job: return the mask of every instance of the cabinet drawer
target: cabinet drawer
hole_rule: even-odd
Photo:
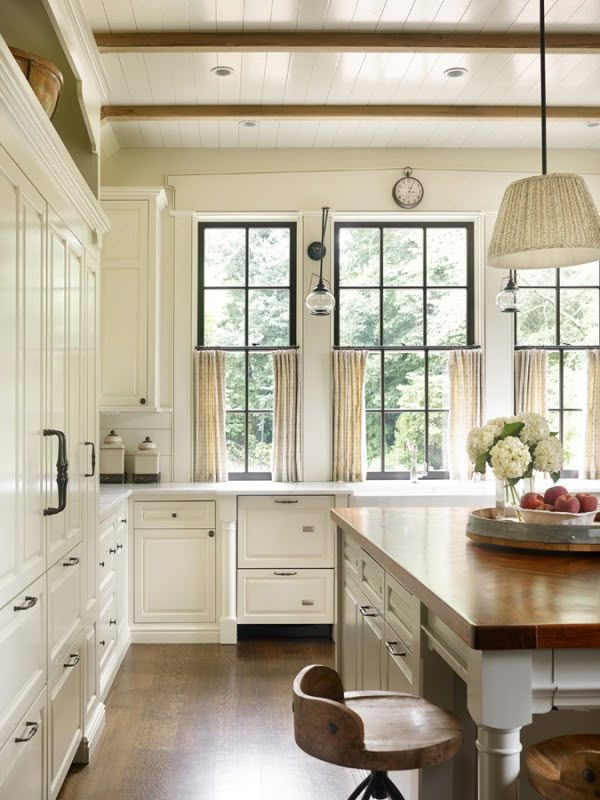
[[[275,570],[238,570],[238,623],[316,624],[333,622],[334,578],[334,571],[329,569],[279,569]]]
[[[43,576],[6,605],[0,612],[0,651],[2,655],[0,662],[0,742],[4,742],[43,687],[46,682],[47,669],[46,644],[46,621],[47,617],[46,596],[46,576]]]
[[[420,603],[417,597],[410,592],[399,582],[386,572],[385,577],[385,593],[384,616],[386,621],[407,644],[412,645],[420,630]]]
[[[49,800],[56,798],[82,737],[82,694],[81,637],[70,650],[68,659],[59,665],[48,686],[48,756]]]
[[[115,557],[116,553],[115,532],[114,522],[111,518],[110,521],[105,522],[101,528],[98,540],[97,557],[97,566],[98,596],[100,597],[107,592],[114,582],[115,574]]]
[[[419,694],[419,672],[420,666],[418,652],[410,647],[407,642],[401,639],[389,625],[385,623],[383,644],[384,681],[383,687],[387,690],[415,694]]]
[[[134,525],[135,529],[152,529],[161,528],[183,529],[206,528],[215,527],[215,501],[200,501],[162,502],[157,501],[153,502],[135,502]]]
[[[44,800],[46,784],[45,759],[46,717],[46,690],[44,689],[11,733],[7,742],[0,752],[0,800]]]
[[[354,581],[359,581],[361,557],[361,549],[359,545],[347,536],[344,536],[343,545],[343,560],[344,570],[347,576],[351,577]]]
[[[71,553],[59,560],[57,564],[48,571],[48,675],[51,675],[62,656],[66,646],[74,639],[81,624],[81,560],[82,546],[78,545]]]
[[[145,530],[135,532],[134,567],[134,622],[171,622],[196,623],[215,622],[215,531],[197,530],[166,531],[162,530]]]
[[[383,614],[384,600],[384,581],[385,573],[382,567],[370,556],[365,551],[361,549],[359,576],[360,579],[359,584],[360,588],[372,605],[377,609],[379,613]]]
[[[334,567],[334,530],[329,518],[329,511],[335,503],[334,496],[291,496],[277,497],[267,496],[263,497],[244,497],[239,500],[238,566],[246,568],[270,568],[282,566],[311,568],[318,567]]]
[[[110,678],[116,654],[117,635],[116,612],[116,593],[114,589],[102,601],[100,605],[97,626],[98,671],[99,675],[99,695],[102,700],[110,683]]]

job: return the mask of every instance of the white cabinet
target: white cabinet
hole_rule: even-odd
[[[111,223],[111,229],[104,239],[102,259],[101,338],[101,377],[100,404],[103,409],[123,410],[156,409],[159,403],[159,310],[160,213],[167,203],[164,190],[105,189],[102,193],[102,205]]]
[[[65,647],[81,629],[81,558],[82,548],[79,544],[73,551],[63,558],[53,567],[48,572],[48,675],[52,674],[62,656]]]
[[[81,660],[82,642],[81,637],[65,651],[63,658],[49,682],[48,691],[48,767],[49,783],[48,796],[49,800],[55,799],[82,739],[82,679]]]
[[[258,569],[254,570],[238,570],[238,624],[258,624],[279,622],[283,624],[332,624],[334,619],[333,601],[334,597],[334,571],[329,569],[297,569],[282,568],[273,570]]]
[[[45,687],[12,732],[6,743],[0,750],[0,800],[46,800],[46,764],[47,712],[46,689]]]

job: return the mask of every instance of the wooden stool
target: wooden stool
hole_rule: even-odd
[[[528,748],[525,754],[525,760],[528,779],[533,788],[543,797],[552,800],[595,800],[600,797],[600,735],[569,735],[549,739]]]
[[[304,668],[294,680],[294,726],[296,743],[305,752],[321,760],[341,766],[367,770],[371,773],[357,788],[347,800],[355,800],[364,789],[363,800],[368,798],[404,800],[402,794],[387,776],[389,770],[409,770],[436,765],[453,757],[462,745],[462,728],[454,715],[412,695],[382,691],[344,692],[340,676],[335,670],[325,666],[315,665]]]

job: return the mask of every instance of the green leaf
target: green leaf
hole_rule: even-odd
[[[520,482],[521,478],[510,478],[512,479],[507,479],[507,481],[508,485],[512,487],[517,485]]]
[[[531,478],[533,474],[533,461],[531,461],[528,466],[522,477],[525,478]]]
[[[476,461],[474,467],[474,471],[479,473],[484,474],[486,470],[487,454],[479,455]]]
[[[552,437],[558,437],[558,432],[552,432],[552,431],[548,434]]]
[[[556,471],[558,472],[551,472],[550,475],[551,478],[554,483],[555,483],[559,480],[560,476],[560,471]]]
[[[511,423],[507,422],[504,424],[502,432],[500,436],[501,439],[504,439],[508,437],[517,437],[525,426],[525,422],[516,421]]]

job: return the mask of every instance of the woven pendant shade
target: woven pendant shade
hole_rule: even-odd
[[[488,264],[492,267],[515,270],[553,268],[578,265],[600,260],[600,216],[587,186],[582,177],[574,174],[555,173],[525,178],[511,183],[507,188],[501,204],[488,251]]]

